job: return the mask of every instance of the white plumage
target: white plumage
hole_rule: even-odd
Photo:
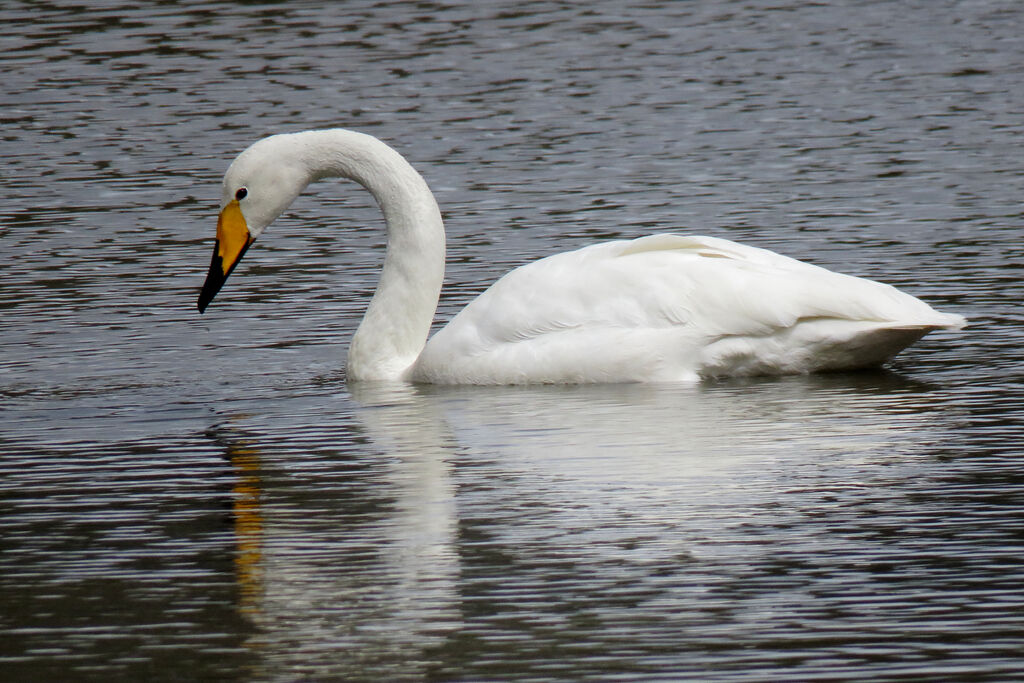
[[[511,271],[462,310],[424,346],[440,291],[444,256],[444,236],[439,209],[424,181],[397,153],[373,137],[349,131],[331,130],[273,136],[256,143],[237,158],[225,175],[222,219],[234,201],[245,218],[248,246],[312,180],[329,176],[348,177],[364,185],[377,199],[388,225],[388,249],[379,286],[350,347],[348,370],[350,379],[395,380],[453,384],[563,383],[697,380],[701,377],[795,373],[878,366],[931,330],[964,326],[959,315],[939,313],[925,303],[888,285],[837,273],[767,251],[716,238],[667,234],[598,244],[544,258]],[[199,304],[205,309],[240,255],[219,271],[212,269]]]

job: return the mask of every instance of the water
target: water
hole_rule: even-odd
[[[719,1],[696,3],[508,3],[67,4],[6,3],[0,10],[4,179],[0,212],[0,412],[0,669],[5,680],[180,679],[514,680],[587,679],[813,680],[1006,679],[1018,675],[1024,624],[1021,314],[1024,9],[1009,1],[797,4]],[[236,152],[266,133],[338,125],[377,134],[408,156],[436,191],[449,231],[449,265],[439,322],[511,266],[600,239],[675,229],[727,237],[891,283],[972,320],[966,332],[929,335],[884,372],[675,386],[357,389],[344,383],[343,350],[374,284],[382,253],[381,222],[369,198],[354,186],[320,183],[261,239],[204,317],[193,306],[209,260],[221,174]]]

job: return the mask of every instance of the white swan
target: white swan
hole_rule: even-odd
[[[924,302],[884,284],[840,274],[767,251],[716,238],[667,234],[603,243],[544,258],[511,271],[473,301],[427,342],[443,279],[445,238],[440,211],[425,181],[397,152],[370,135],[339,129],[275,135],[256,142],[238,156],[226,171],[213,260],[197,304],[203,312],[252,242],[291,204],[310,182],[327,177],[351,178],[371,192],[382,210],[387,225],[387,249],[379,284],[348,351],[348,378],[355,380],[392,380],[454,384],[513,384],[697,380],[714,376],[799,373],[878,366],[933,329],[963,327],[962,316],[937,312]]]

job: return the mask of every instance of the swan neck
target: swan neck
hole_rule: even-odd
[[[425,345],[439,297],[444,273],[445,239],[442,219],[437,203],[422,176],[394,150],[373,137],[348,131],[320,131],[327,135],[314,146],[327,153],[313,173],[313,177],[340,176],[354,180],[364,186],[375,198],[384,216],[387,234],[387,249],[378,285],[361,323],[353,336],[348,355],[348,378],[355,380],[404,380]]]

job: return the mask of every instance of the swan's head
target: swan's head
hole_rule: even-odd
[[[198,309],[203,312],[223,285],[248,248],[259,236],[295,199],[313,178],[302,154],[301,142],[292,135],[285,134],[268,137],[255,143],[239,155],[231,164],[224,176],[221,206],[212,261],[198,301]]]

